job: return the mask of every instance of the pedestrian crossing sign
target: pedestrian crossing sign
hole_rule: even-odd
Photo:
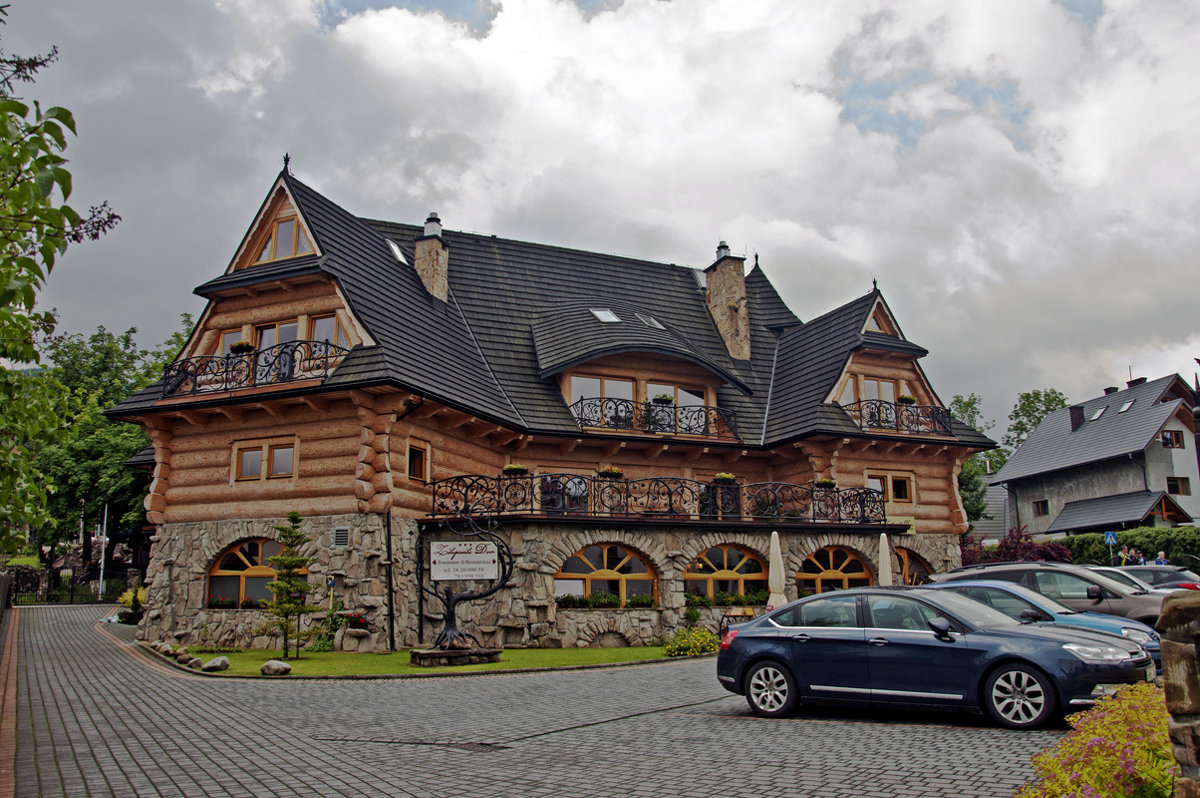
[[[1107,531],[1104,533],[1105,537],[1104,540],[1105,544],[1111,545],[1115,545],[1117,542],[1115,531]]]

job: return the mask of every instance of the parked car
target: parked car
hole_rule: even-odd
[[[729,691],[745,695],[752,712],[771,718],[791,713],[799,703],[863,705],[885,707],[913,706],[987,712],[1001,726],[1022,729],[1039,727],[1064,711],[1090,706],[1099,697],[1123,685],[1155,678],[1154,662],[1141,646],[1127,639],[1047,624],[1022,624],[978,602],[948,590],[925,587],[875,587],[834,591],[806,597],[754,620],[731,626],[722,639],[717,662],[718,681]]]
[[[932,579],[938,582],[972,579],[983,579],[1015,582],[1055,600],[1075,610],[1100,612],[1134,619],[1152,627],[1156,624],[1165,595],[1131,588],[1080,565],[1041,561],[1026,562],[986,563],[963,567],[944,574],[935,575]]]
[[[1158,588],[1135,575],[1124,568],[1107,566],[1087,565],[1088,568],[1109,578],[1127,585],[1137,590],[1142,590],[1153,593],[1169,593],[1174,591],[1168,588]]]
[[[930,584],[931,588],[949,590],[981,602],[1015,620],[1025,623],[1053,623],[1100,633],[1119,635],[1142,646],[1153,658],[1157,671],[1161,672],[1160,637],[1153,628],[1134,620],[1102,613],[1078,611],[1016,583],[980,580],[965,580]]]
[[[1121,569],[1159,588],[1184,589],[1200,589],[1200,576],[1184,566],[1172,565],[1140,565],[1136,566],[1125,566]]]

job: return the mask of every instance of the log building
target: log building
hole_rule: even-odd
[[[790,594],[872,583],[883,557],[909,582],[959,564],[958,536],[968,528],[955,479],[966,456],[995,444],[949,415],[918,364],[927,351],[906,339],[879,290],[804,323],[789,310],[757,263],[750,268],[722,242],[708,268],[698,269],[446,230],[435,213],[420,226],[358,218],[284,171],[278,177],[224,274],[195,289],[208,303],[184,349],[157,382],[111,409],[110,416],[144,426],[153,441],[153,480],[144,503],[154,536],[143,638],[265,646],[255,635],[273,572],[274,526],[291,509],[302,514],[312,541],[310,577],[318,604],[335,598],[367,617],[368,632],[338,641],[345,649],[376,650],[428,642],[441,626],[441,607],[422,599],[419,581],[429,582],[427,543],[467,522],[492,526],[514,552],[514,575],[491,600],[460,607],[459,625],[486,644],[508,646],[643,644],[680,626],[688,595],[746,598],[765,590],[769,532],[780,532]],[[602,595],[615,609],[569,607],[558,597]],[[892,543],[880,552],[880,532]]]

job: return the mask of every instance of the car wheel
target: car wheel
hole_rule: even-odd
[[[757,714],[763,717],[778,717],[790,714],[798,703],[798,693],[795,679],[788,669],[776,662],[768,661],[754,665],[745,680],[746,687],[745,694],[750,708]]]
[[[1027,729],[1036,728],[1046,723],[1054,713],[1057,703],[1053,685],[1047,676],[1035,669],[1024,665],[1012,663],[1001,666],[993,672],[987,680],[984,691],[984,703],[989,713],[1000,725],[1015,729]]]

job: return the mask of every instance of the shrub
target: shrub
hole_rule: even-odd
[[[1017,792],[1016,798],[1100,798],[1106,796],[1166,797],[1174,794],[1175,763],[1168,735],[1168,718],[1162,689],[1149,682],[1126,687],[1113,695],[1100,699],[1092,710],[1067,716],[1067,721],[1073,730],[1055,746],[1035,756],[1031,762],[1040,779]]]
[[[654,596],[650,594],[636,594],[628,597],[626,604],[629,607],[634,607],[643,608],[654,607],[656,604]]]
[[[335,650],[334,642],[337,631],[345,624],[346,618],[338,613],[345,607],[343,601],[336,600],[315,634],[312,640],[306,647],[309,651],[318,652],[331,652]]]
[[[120,595],[118,601],[121,605],[135,612],[137,612],[145,602],[146,598],[146,589],[143,587],[130,588]]]
[[[700,610],[693,606],[688,606],[685,611],[684,618],[685,626],[689,628],[696,626],[701,617]]]
[[[723,591],[719,591],[714,594],[713,601],[716,606],[733,606],[743,604],[744,600],[741,596]]]
[[[619,595],[610,593],[595,593],[590,597],[592,608],[615,608],[620,607],[620,599]]]
[[[668,657],[689,656],[697,656],[701,654],[717,651],[720,641],[714,633],[702,627],[692,626],[676,630],[664,647],[665,653]]]
[[[745,596],[745,604],[749,606],[767,605],[770,596],[769,591],[765,589],[748,593]]]
[[[713,599],[704,594],[692,593],[690,592],[685,594],[685,605],[689,607],[713,607]]]
[[[555,601],[558,608],[574,608],[587,606],[585,597],[578,596],[571,594],[565,594],[556,597]]]

